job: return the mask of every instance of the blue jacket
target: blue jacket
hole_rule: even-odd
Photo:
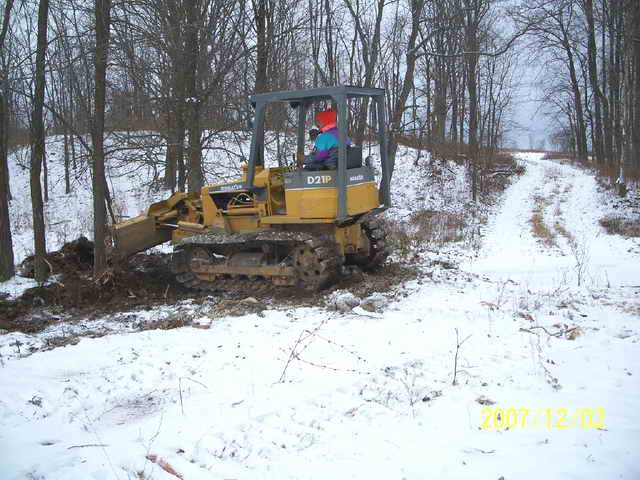
[[[316,149],[315,158],[318,161],[326,160],[330,155],[330,149],[339,146],[339,132],[337,126],[321,134],[316,138],[315,145]],[[346,144],[351,146],[351,141],[347,136],[346,140]]]

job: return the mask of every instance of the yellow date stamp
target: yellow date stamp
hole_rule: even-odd
[[[560,408],[556,409],[548,408],[539,408],[535,409],[525,408],[510,408],[506,409],[500,408],[482,408],[483,421],[479,428],[487,430],[494,429],[498,430],[503,429],[526,428],[537,429],[535,428],[565,429],[573,427],[591,429],[605,429],[605,412],[603,408],[578,408],[572,409]]]

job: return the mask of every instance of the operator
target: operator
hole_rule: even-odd
[[[315,119],[321,133],[316,138],[314,152],[310,157],[310,161],[306,164],[305,168],[310,170],[331,169],[337,169],[339,138],[339,132],[337,126],[337,114],[335,110],[329,109],[317,113]],[[346,136],[346,146],[351,145],[351,140]]]

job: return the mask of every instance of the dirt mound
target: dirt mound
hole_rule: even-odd
[[[199,291],[187,289],[176,282],[170,268],[171,254],[138,254],[119,265],[114,265],[97,280],[93,278],[93,243],[83,237],[65,245],[59,251],[48,254],[47,260],[56,280],[44,286],[30,289],[16,300],[0,300],[0,329],[30,333],[36,333],[55,323],[94,318],[110,313],[150,308],[162,304],[174,304],[180,300],[213,297],[218,298],[220,314],[236,314],[238,301],[246,298],[249,291],[261,309],[323,305],[327,295],[337,289],[346,289],[363,298],[375,292],[387,292],[395,286],[418,276],[418,270],[390,262],[375,273],[358,273],[344,278],[329,290],[314,292],[289,287],[285,288],[274,285],[268,281],[253,281],[245,279],[230,279],[222,281],[215,289]],[[22,262],[21,273],[33,276],[33,257]]]
[[[194,295],[175,283],[169,267],[170,255],[136,255],[126,263],[112,266],[97,280],[92,277],[93,257],[93,243],[83,237],[65,245],[60,250],[47,255],[47,262],[55,277],[54,281],[44,286],[29,289],[20,298],[13,300],[0,300],[0,329],[30,333],[37,332],[62,319],[91,318],[107,313],[150,306],[162,303],[172,303]],[[33,276],[33,256],[21,263],[20,272],[26,276]]]
[[[55,252],[51,252],[46,255],[46,262],[49,269],[48,275],[54,275],[67,272],[76,271],[88,271],[92,269],[93,265],[93,242],[82,236],[77,239],[64,245],[61,249]],[[28,256],[18,267],[18,271],[22,277],[34,278],[34,270],[35,256]]]

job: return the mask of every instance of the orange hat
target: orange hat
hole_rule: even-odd
[[[318,124],[323,130],[328,127],[332,127],[336,126],[337,122],[337,114],[335,110],[329,109],[330,110],[321,111],[317,113],[315,117]]]

